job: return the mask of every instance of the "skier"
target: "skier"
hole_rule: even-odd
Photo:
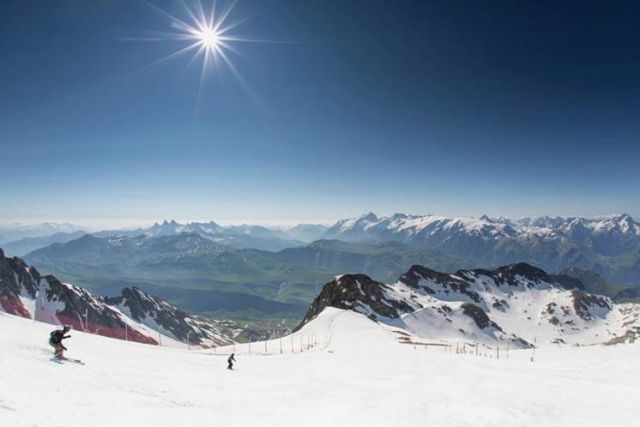
[[[70,335],[64,335],[69,332],[71,328],[69,325],[64,325],[63,330],[56,330],[50,333],[49,343],[54,349],[54,354],[55,358],[60,359],[65,359],[63,352],[68,349],[62,344],[62,340],[65,339],[70,338]]]
[[[234,353],[232,353],[228,359],[228,369],[231,370],[233,369],[233,362],[235,362]]]

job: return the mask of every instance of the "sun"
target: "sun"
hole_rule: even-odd
[[[200,39],[201,44],[208,49],[213,50],[218,50],[220,43],[220,36],[217,31],[212,28],[206,28],[197,34]]]
[[[234,29],[247,20],[230,22],[230,17],[236,2],[231,3],[227,8],[216,7],[216,2],[212,1],[209,8],[205,8],[201,0],[177,0],[184,12],[181,17],[167,12],[146,0],[142,0],[147,5],[168,19],[172,32],[151,32],[148,37],[129,39],[133,40],[159,42],[181,42],[184,46],[147,66],[159,65],[191,53],[190,65],[197,60],[201,60],[201,87],[206,73],[221,68],[217,65],[225,65],[241,84],[245,86],[240,75],[232,61],[232,54],[240,55],[234,44],[246,42],[255,43],[261,43],[265,41],[243,38],[232,34]]]

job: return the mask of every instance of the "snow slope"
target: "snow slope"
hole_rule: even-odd
[[[472,344],[479,343],[489,347],[506,346],[529,347],[559,344],[589,345],[625,341],[640,335],[640,304],[615,304],[610,298],[565,288],[555,277],[527,264],[520,263],[493,269],[461,270],[453,274],[441,273],[418,265],[414,266],[395,283],[383,284],[361,274],[345,274],[326,284],[309,309],[302,324],[311,320],[327,306],[354,310],[384,324],[402,329],[405,333],[425,339],[436,340],[464,341]]]
[[[226,354],[211,350],[189,351],[120,341],[73,331],[68,344],[70,356],[85,359],[86,366],[53,363],[45,340],[52,326],[0,313],[0,346],[3,350],[0,371],[0,426],[212,426],[282,425],[311,426],[365,425],[492,426],[632,426],[640,416],[636,390],[640,380],[640,345],[628,344],[613,347],[547,348],[536,350],[535,363],[530,362],[532,350],[511,351],[508,359],[445,353],[441,347],[417,347],[397,343],[393,330],[352,311],[328,308],[293,336],[282,339],[284,353],[280,354],[280,339],[268,342],[266,356],[263,343],[252,343],[252,353],[248,353],[248,344],[236,347],[238,371],[226,371]],[[316,339],[316,348],[292,355],[290,346]]]

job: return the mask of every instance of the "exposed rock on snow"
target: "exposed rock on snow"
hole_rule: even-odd
[[[0,250],[0,308],[4,311],[8,313],[24,317],[29,317],[32,315],[21,299],[23,298],[32,299],[36,296],[40,274],[33,268],[29,268],[23,260],[19,258],[6,258],[1,248]]]
[[[116,306],[130,318],[155,330],[162,329],[165,334],[179,341],[208,347],[216,345],[230,344],[229,338],[224,336],[212,321],[191,315],[161,299],[148,294],[136,287],[123,289],[121,296],[104,299],[110,305]]]
[[[111,298],[101,298],[93,296],[89,291],[74,285],[60,282],[54,275],[41,276],[35,268],[28,266],[22,259],[15,257],[8,259],[0,249],[0,311],[57,325],[64,324],[70,325],[75,329],[94,333],[105,336],[150,344],[159,344],[159,333],[167,338],[164,343],[189,342],[203,346],[228,344],[233,342],[219,331],[216,324],[205,319],[194,317],[161,299],[149,295],[138,289],[124,289],[121,297]]]
[[[421,266],[414,266],[395,283],[385,284],[377,282],[364,275],[349,274],[341,276],[326,284],[318,297],[312,304],[299,329],[328,307],[350,309],[364,314],[373,320],[398,328],[425,339],[468,340],[490,345],[511,344],[522,347],[538,344],[562,343],[573,344],[594,344],[629,339],[640,333],[640,305],[632,304],[615,305],[608,297],[590,294],[577,290],[568,290],[558,278],[527,264],[521,263],[492,269],[461,270],[453,274],[440,273]]]
[[[374,319],[379,315],[391,319],[400,317],[399,311],[411,311],[413,307],[403,301],[399,301],[386,297],[391,290],[389,286],[376,281],[363,274],[345,274],[326,284],[319,295],[309,308],[307,315],[297,330],[309,320],[314,318],[328,306],[345,309],[352,309],[363,312]]]

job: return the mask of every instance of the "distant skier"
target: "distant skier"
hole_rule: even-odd
[[[54,349],[54,354],[55,358],[60,359],[64,359],[64,351],[68,349],[63,345],[62,341],[65,339],[70,338],[70,335],[64,335],[69,332],[71,328],[69,325],[64,325],[63,329],[54,331],[50,333],[49,343]]]
[[[232,353],[228,359],[228,369],[231,370],[233,369],[233,364],[236,360],[235,361],[234,353]]]

